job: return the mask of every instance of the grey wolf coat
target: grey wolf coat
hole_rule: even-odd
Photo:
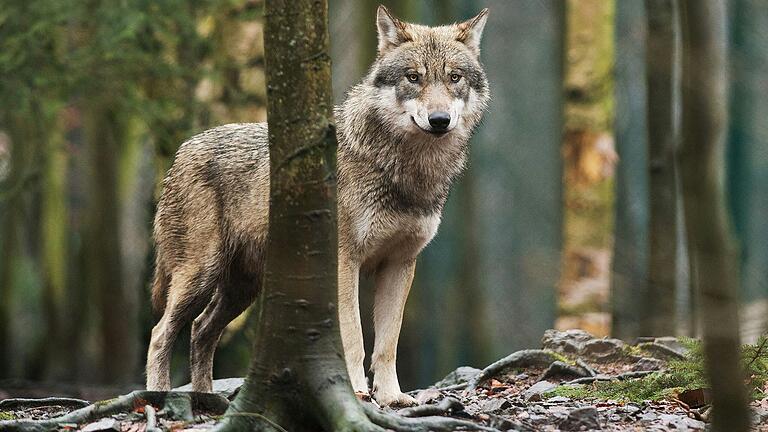
[[[479,57],[480,40],[488,10],[463,23],[434,27],[405,23],[394,17],[382,6],[377,11],[378,55],[365,79],[349,91],[345,102],[335,110],[338,134],[339,318],[345,358],[354,391],[365,394],[370,392],[363,365],[365,355],[358,298],[358,280],[362,271],[375,277],[374,327],[376,336],[371,361],[373,397],[382,405],[416,403],[401,391],[396,374],[396,351],[404,307],[414,274],[416,257],[436,233],[451,184],[466,164],[468,140],[485,110],[490,91]],[[197,391],[211,391],[213,352],[226,325],[252,303],[259,289],[269,212],[269,161],[266,124],[227,124],[204,132],[183,143],[163,184],[154,227],[157,255],[152,297],[156,309],[164,314],[152,331],[147,363],[147,389],[164,391],[170,388],[169,364],[173,343],[182,326],[192,321],[190,362],[193,388]]]

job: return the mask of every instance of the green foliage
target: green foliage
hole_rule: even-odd
[[[665,370],[653,373],[643,378],[620,381],[599,382],[583,385],[560,386],[547,394],[550,396],[563,396],[576,399],[596,399],[641,402],[645,400],[658,400],[671,397],[683,391],[708,387],[703,350],[701,341],[685,338],[680,341],[689,351],[686,359],[670,361]],[[752,399],[759,399],[765,397],[763,388],[768,380],[768,336],[762,336],[756,345],[744,345],[742,352],[743,365],[747,375]]]
[[[0,411],[0,421],[7,420],[14,420],[16,419],[16,415],[14,413],[6,411]]]

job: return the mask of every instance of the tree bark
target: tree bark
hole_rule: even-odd
[[[643,3],[636,1],[618,1],[616,7],[616,57],[615,76],[616,110],[615,124],[616,146],[619,157],[616,178],[616,201],[615,232],[611,287],[612,335],[617,338],[628,339],[640,336],[640,312],[637,306],[645,301],[647,290],[648,252],[648,194],[646,104],[645,69],[645,27]]]
[[[767,330],[768,313],[766,309],[768,292],[765,274],[768,267],[768,227],[765,223],[765,216],[768,212],[768,160],[768,129],[765,125],[765,120],[768,116],[768,82],[765,78],[768,74],[768,13],[765,2],[761,0],[736,0],[731,2],[731,68],[732,72],[731,113],[728,153],[728,198],[733,214],[735,231],[741,247],[742,304],[749,301],[756,305],[763,304],[763,311],[743,321],[742,334],[753,338]]]
[[[677,7],[676,0],[646,0],[646,64],[649,200],[649,229],[648,294],[641,306],[640,334],[644,336],[656,336],[673,335],[676,331],[676,320],[677,222],[676,172],[674,154],[679,139],[676,108],[679,104],[676,68],[679,63],[676,40]]]
[[[100,363],[102,372],[101,381],[112,383],[133,383],[138,359],[138,337],[137,306],[129,301],[122,275],[120,236],[120,203],[118,191],[118,158],[125,134],[125,117],[112,102],[93,95],[84,112],[84,127],[91,172],[88,204],[85,278],[89,287],[89,294],[95,297],[99,306],[100,322],[101,354]]]
[[[731,235],[724,190],[724,157],[726,130],[728,125],[727,99],[727,44],[725,3],[717,0],[683,0],[681,4],[681,29],[683,37],[682,88],[683,106],[683,140],[679,155],[690,256],[692,279],[697,281],[704,332],[704,347],[708,376],[713,392],[713,432],[731,431],[736,432],[749,430],[749,416],[740,362],[737,255]]]
[[[221,427],[225,430],[256,429],[302,431],[382,430],[370,423],[354,395],[347,374],[339,332],[337,310],[336,147],[336,137],[332,114],[330,65],[326,1],[298,0],[271,0],[266,3],[265,47],[267,74],[270,162],[270,198],[269,232],[262,292],[258,300],[260,309],[251,366],[246,383],[231,406]]]

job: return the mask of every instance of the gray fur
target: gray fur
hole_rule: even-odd
[[[349,91],[345,102],[335,110],[338,144],[339,292],[342,333],[348,365],[355,390],[367,392],[362,364],[359,314],[355,322],[348,313],[357,312],[357,276],[362,270],[376,275],[379,285],[392,283],[392,295],[387,295],[388,286],[377,287],[376,322],[377,343],[373,353],[374,393],[381,404],[413,402],[399,390],[394,370],[394,350],[416,256],[434,235],[452,183],[465,167],[469,137],[479,122],[489,97],[488,83],[479,61],[479,36],[487,11],[462,24],[432,28],[400,22],[380,7],[378,21],[380,34],[379,55],[364,80]],[[258,292],[267,232],[269,193],[269,160],[266,124],[230,124],[206,131],[183,143],[164,182],[155,220],[156,262],[153,303],[163,316],[153,331],[147,366],[147,388],[157,390],[170,389],[169,372],[170,350],[181,327],[193,319],[191,361],[193,388],[198,391],[211,391],[213,352],[225,326],[250,304]],[[438,136],[425,124],[425,116],[433,110],[454,111],[450,132]],[[408,82],[407,73],[419,73],[419,83]],[[453,74],[461,74],[459,82],[450,81]]]

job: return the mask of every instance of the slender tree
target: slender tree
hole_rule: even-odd
[[[674,153],[679,136],[676,119],[678,102],[676,80],[677,76],[676,69],[679,62],[676,39],[677,21],[677,0],[646,0],[646,61],[649,199],[649,223],[648,294],[641,306],[640,334],[646,336],[674,335],[676,328],[675,304],[677,260],[677,211],[676,174]]]
[[[270,0],[265,7],[265,51],[267,70],[270,165],[270,194],[269,237],[252,364],[245,384],[230,408],[222,428],[226,430],[249,428],[272,430],[275,426],[292,431],[327,430],[381,430],[369,423],[351,388],[342,352],[337,313],[337,253],[335,164],[336,138],[332,113],[326,1],[302,0]]]
[[[688,237],[692,280],[696,281],[699,294],[704,333],[704,348],[709,380],[712,388],[714,412],[713,430],[717,432],[740,432],[749,430],[749,415],[740,363],[737,254],[731,234],[724,190],[724,153],[728,121],[727,100],[727,56],[726,11],[725,2],[717,0],[682,0],[681,5],[681,30],[683,39],[682,86],[683,110],[683,140],[679,155],[686,226]]]
[[[641,316],[639,305],[644,303],[647,296],[648,246],[648,195],[646,101],[645,72],[645,19],[643,3],[638,1],[618,1],[616,7],[616,55],[615,78],[616,106],[615,131],[617,152],[620,158],[615,181],[616,193],[615,237],[611,289],[612,317],[612,335],[619,338],[628,339],[639,336]]]

